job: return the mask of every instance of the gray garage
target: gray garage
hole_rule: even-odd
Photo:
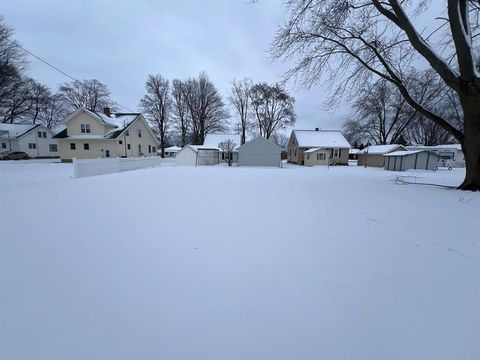
[[[396,171],[404,171],[412,169],[427,170],[436,170],[438,160],[438,156],[435,154],[425,150],[419,150],[415,151],[398,151],[390,153],[383,155],[385,159],[384,168],[385,170]]]
[[[282,149],[278,146],[270,141],[262,137],[259,137],[247,142],[238,148],[238,166],[270,166],[281,167],[281,153]]]

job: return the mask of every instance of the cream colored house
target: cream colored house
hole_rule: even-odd
[[[304,151],[304,165],[307,166],[322,166],[329,165],[329,158],[330,152],[324,149],[320,148],[314,148]]]
[[[103,112],[89,110],[85,108],[79,108],[65,120],[66,129],[54,136],[59,140],[59,151],[62,162],[71,162],[73,158],[81,159],[121,157],[157,156],[157,148],[159,143],[157,139],[141,113],[111,113],[107,107]]]
[[[321,130],[317,128],[314,130],[292,130],[287,147],[287,159],[289,163],[301,165],[306,165],[306,159],[309,163],[309,166],[318,165],[348,165],[349,151],[351,147],[349,143],[340,130]],[[328,155],[325,160],[319,154],[319,160],[314,160],[310,154],[307,160],[305,152],[314,149],[320,153],[327,153]]]

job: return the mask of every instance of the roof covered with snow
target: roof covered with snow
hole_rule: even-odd
[[[344,136],[340,130],[293,130],[296,139],[299,147],[334,148],[351,148],[351,146]]]
[[[460,151],[462,150],[461,145],[462,144],[444,144],[442,145],[429,146],[419,145],[409,146],[406,148],[413,150],[421,149],[422,150],[453,150]]]
[[[197,153],[198,153],[199,150],[214,150],[221,151],[221,149],[217,147],[212,146],[200,145],[186,145],[180,150],[182,151],[187,148],[191,149],[192,150]]]
[[[220,147],[219,146],[219,144],[225,141],[230,140],[232,140],[238,147],[241,143],[241,135],[237,134],[214,134],[210,133],[206,135],[203,145],[206,146]]]
[[[392,152],[396,150],[397,148],[402,151],[407,150],[404,146],[397,144],[390,144],[388,145],[371,145],[364,149],[358,152],[358,154],[366,154],[368,151],[368,154],[380,154],[380,155]]]
[[[383,156],[403,156],[415,154],[423,152],[428,150],[409,150],[407,151],[395,151],[387,154],[383,154]]]
[[[319,147],[315,148],[314,148],[304,151],[304,153],[313,153],[320,150],[328,151],[322,148],[317,148]]]
[[[178,146],[173,146],[163,149],[168,152],[177,152],[181,150],[182,148]],[[161,152],[161,148],[157,151]]]
[[[358,149],[350,149],[349,152],[349,154],[356,154],[360,152],[362,150]]]
[[[35,128],[41,126],[41,124],[10,124],[0,123],[0,137],[6,137],[13,138],[21,136],[25,134]]]
[[[103,138],[108,139],[115,139],[126,130],[128,126],[134,122],[142,113],[122,113],[120,112],[116,113],[112,112],[109,116],[104,113],[99,111],[95,111],[84,108],[78,109],[67,118],[66,123],[72,119],[78,114],[82,112],[86,113],[96,119],[103,124],[108,128],[111,128]],[[67,133],[66,128],[55,135],[55,138],[65,138],[69,137]],[[151,135],[155,138],[154,134]],[[151,130],[149,126],[148,129]]]

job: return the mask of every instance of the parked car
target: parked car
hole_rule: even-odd
[[[27,153],[19,151],[8,151],[10,152],[6,152],[0,153],[0,160],[15,160],[28,159],[29,157]]]

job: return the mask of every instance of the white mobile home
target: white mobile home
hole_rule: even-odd
[[[410,150],[426,150],[431,152],[438,156],[438,166],[444,166],[465,167],[465,160],[461,145],[459,144],[444,144],[446,145],[424,146],[419,145],[406,147]]]
[[[2,124],[0,126],[0,152],[13,151],[23,151],[33,158],[53,158],[59,156],[58,145],[58,141],[54,139],[51,131],[42,124],[29,125],[21,124]]]

